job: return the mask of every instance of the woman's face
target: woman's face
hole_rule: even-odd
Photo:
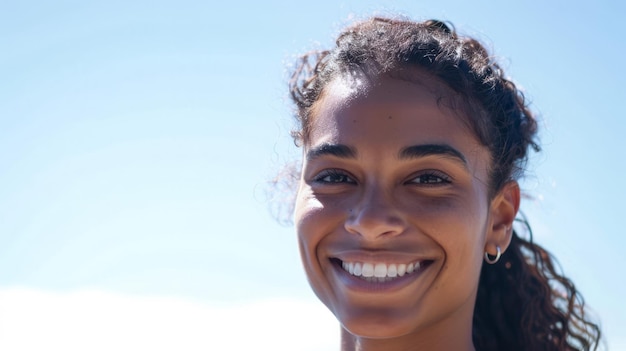
[[[311,286],[317,295],[337,317],[344,328],[354,335],[379,338],[407,335],[447,323],[471,323],[476,292],[484,251],[489,247],[494,223],[488,196],[488,171],[490,156],[487,149],[479,144],[461,116],[437,102],[440,95],[451,94],[442,84],[424,74],[418,74],[419,82],[382,77],[362,86],[339,78],[331,83],[314,109],[310,137],[305,145],[302,174],[296,203],[295,218],[303,263]]]

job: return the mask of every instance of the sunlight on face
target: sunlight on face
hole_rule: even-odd
[[[303,263],[313,290],[336,316],[346,330],[355,335],[378,338],[405,336],[431,328],[444,330],[457,321],[471,322],[475,297],[485,244],[489,214],[487,172],[490,158],[487,149],[480,145],[457,113],[439,105],[437,91],[446,91],[425,74],[416,82],[382,77],[348,94],[342,81],[335,81],[315,107],[310,137],[305,147],[302,175],[296,206],[295,217]]]

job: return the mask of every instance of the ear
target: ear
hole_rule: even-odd
[[[486,238],[485,248],[485,252],[495,256],[499,245],[501,252],[505,252],[511,242],[512,234],[512,225],[519,209],[520,201],[520,191],[519,184],[515,181],[510,181],[504,185],[502,189],[495,195],[491,202],[490,209],[490,217],[488,230]]]

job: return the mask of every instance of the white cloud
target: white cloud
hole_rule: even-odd
[[[166,351],[175,350],[193,351],[202,350],[238,351],[242,350],[301,351],[335,350],[339,344],[339,330],[338,323],[322,304],[314,300],[280,299],[257,301],[232,305],[199,302],[176,298],[130,296],[100,291],[88,290],[65,293],[54,293],[22,288],[0,289],[0,350],[7,351],[61,350],[65,351],[136,350]],[[626,340],[620,335],[608,335],[608,350],[626,350]]]
[[[0,350],[10,351],[35,350],[218,350],[310,350],[337,349],[339,326],[334,318],[319,302],[283,299],[259,301],[229,306],[197,302],[173,298],[137,297],[97,291],[81,291],[69,293],[52,293],[20,288],[0,289]]]

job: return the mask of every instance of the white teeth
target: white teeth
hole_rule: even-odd
[[[392,278],[400,277],[412,273],[420,269],[420,262],[405,264],[394,264],[376,263],[346,262],[342,261],[342,268],[354,276],[360,277],[371,282],[381,282],[388,281]]]
[[[387,267],[385,264],[381,263],[377,263],[374,267],[374,276],[376,277],[383,278],[387,276]]]
[[[394,264],[390,264],[387,268],[387,276],[390,277],[396,277],[397,275],[397,266]]]
[[[414,265],[411,263],[407,265],[407,273],[412,273],[414,269]]]
[[[362,276],[365,277],[370,277],[374,276],[374,268],[373,264],[369,263],[363,263],[362,270]]]
[[[403,276],[406,272],[406,264],[399,264],[397,268],[398,277],[399,276]]]
[[[353,275],[357,276],[361,276],[362,272],[362,268],[361,263],[355,263],[354,266],[354,270]]]

